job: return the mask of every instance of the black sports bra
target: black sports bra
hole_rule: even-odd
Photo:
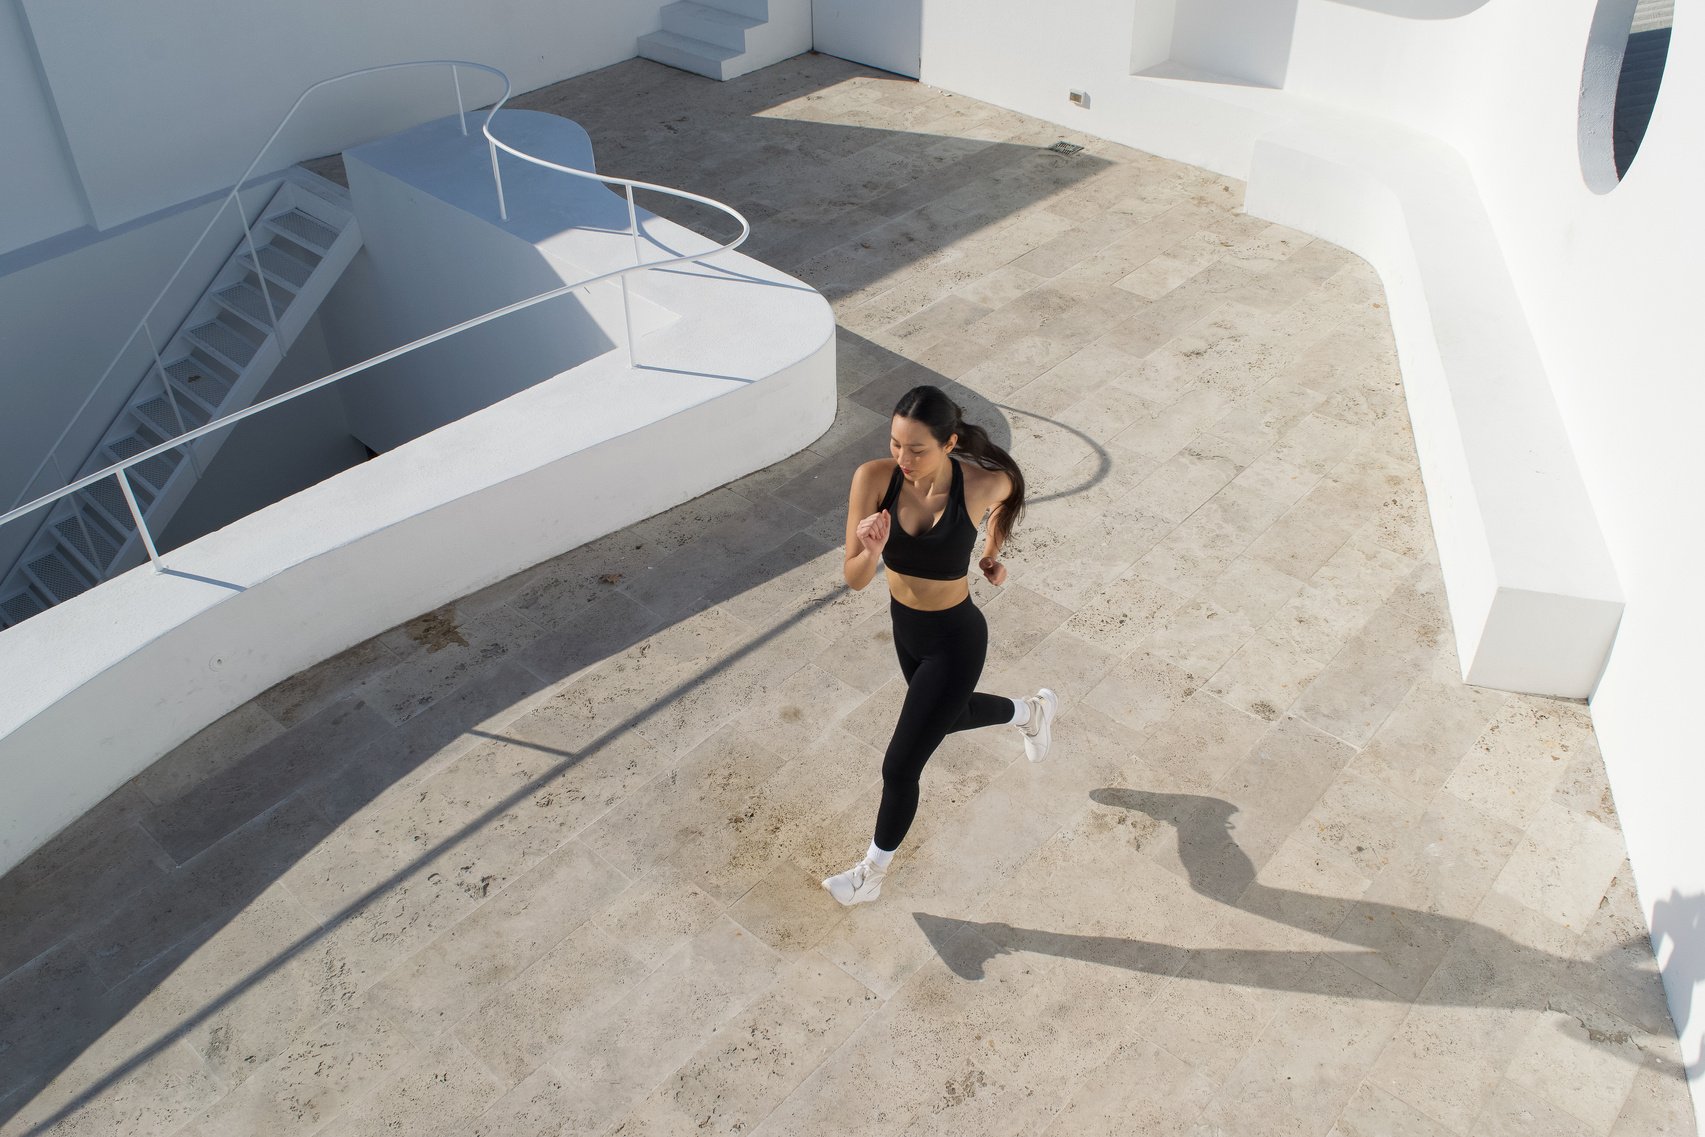
[[[949,458],[953,471],[947,507],[935,525],[922,535],[914,537],[904,530],[893,507],[903,483],[903,474],[897,466],[877,510],[890,510],[891,526],[882,557],[885,565],[893,571],[912,577],[934,580],[955,580],[967,576],[970,556],[977,537],[977,526],[966,510],[961,463]]]

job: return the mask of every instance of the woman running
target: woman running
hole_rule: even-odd
[[[886,564],[894,642],[908,690],[883,763],[883,790],[872,844],[857,865],[822,882],[843,906],[877,899],[886,872],[916,813],[922,769],[948,732],[1011,724],[1021,730],[1028,759],[1039,762],[1048,750],[1057,699],[1047,687],[1019,700],[974,691],[986,659],[987,622],[969,598],[968,566],[981,516],[990,518],[979,569],[993,585],[1002,585],[1008,572],[997,556],[1024,508],[1024,478],[1015,461],[979,427],[963,421],[961,409],[938,388],[920,385],[901,396],[891,421],[891,459],[866,462],[855,471],[850,491],[844,570],[847,585],[860,590],[871,582],[879,564]]]

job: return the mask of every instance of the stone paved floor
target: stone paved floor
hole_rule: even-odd
[[[1239,214],[1240,185],[1094,139],[1072,159],[1044,153],[1057,127],[822,57],[805,57],[722,86],[635,61],[528,97],[589,126],[603,166],[737,202],[757,223],[753,251],[823,289],[840,316],[840,414],[831,432],[799,456],[384,634],[285,683],[204,730],[0,883],[0,1134],[1033,1134],[1692,1134],[1693,1117],[1585,707],[1465,687],[1459,680],[1382,297],[1373,273],[1340,250]],[[839,539],[850,467],[885,452],[885,416],[899,390],[933,378],[1006,439],[1034,482],[1006,588],[976,587],[994,638],[985,687],[1019,694],[1047,682],[1064,696],[1054,758],[1034,768],[1005,730],[953,738],[928,768],[921,818],[878,905],[843,912],[816,885],[864,849],[877,799],[881,748],[901,696],[879,584],[857,595],[839,587]]]

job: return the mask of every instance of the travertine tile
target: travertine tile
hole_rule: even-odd
[[[623,1117],[656,1085],[681,1065],[716,1031],[777,978],[784,966],[776,955],[725,917],[687,942],[583,1034],[573,1037],[548,1060],[548,1070],[569,1091],[557,1124],[598,1131]],[[529,1087],[526,1082],[492,1108],[497,1111]]]
[[[744,1010],[621,1122],[612,1133],[625,1137],[647,1134],[736,1134],[750,1131],[879,1007],[878,996],[814,953],[793,964],[768,992]]]
[[[495,1074],[506,1088],[513,1088],[534,1072],[545,1058],[595,1026],[610,1006],[619,1003],[651,970],[589,922],[564,937],[531,967],[493,995],[454,1029],[455,1036]]]
[[[1455,1133],[1392,1095],[1375,1087],[1364,1084],[1345,1107],[1327,1137],[1458,1137]]]
[[[1569,928],[1581,931],[1596,911],[1623,861],[1624,851],[1621,833],[1585,816],[1546,802],[1496,882],[1495,890]]]
[[[1532,1092],[1584,1124],[1590,1133],[1609,1133],[1624,1105],[1640,1065],[1639,1038],[1621,1023],[1606,1016],[1589,1021],[1558,1011],[1546,1011],[1534,1024],[1526,1039],[1520,1044],[1505,1077],[1510,1083]]]
[[[376,638],[356,645],[307,670],[296,674],[256,697],[254,704],[286,726],[292,726],[335,702],[359,693],[366,684],[397,664],[398,656]]]
[[[1510,700],[1486,728],[1445,784],[1445,789],[1508,823],[1525,830],[1536,819],[1554,789],[1561,783],[1573,747],[1591,730],[1583,707],[1563,701],[1528,697]]]
[[[381,980],[369,993],[369,1001],[424,1047],[532,964],[624,888],[629,882],[580,842],[571,842],[495,895]],[[611,933],[642,961],[648,957],[628,938]]]
[[[192,1137],[206,1137],[235,1132],[276,1134],[315,1133],[365,1094],[369,1088],[418,1060],[419,1051],[373,1007],[361,1003],[335,1014],[295,1040],[290,1047],[228,1095],[221,1098],[181,1132]]]
[[[1267,1025],[1258,1044],[1242,1061],[1205,1112],[1196,1132],[1209,1134],[1227,1132],[1256,1135],[1327,1131],[1356,1091],[1362,1079],[1407,1010],[1402,1003],[1386,999],[1376,986],[1327,957],[1316,957],[1304,982],[1316,997],[1302,1003],[1290,1002]]]
[[[451,1038],[424,1052],[370,1094],[341,1113],[330,1125],[318,1132],[331,1137],[363,1137],[402,1132],[428,1137],[448,1137],[469,1132],[475,1121],[499,1096],[503,1088],[473,1055]]]

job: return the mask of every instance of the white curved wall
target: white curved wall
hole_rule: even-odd
[[[1018,0],[935,0],[925,27],[924,81],[1238,177],[1248,177],[1254,142],[1296,119],[1368,116],[1433,135],[1462,155],[1511,279],[1623,589],[1627,605],[1615,645],[1591,706],[1702,1116],[1701,1061],[1705,1040],[1705,859],[1697,854],[1696,817],[1705,806],[1705,769],[1695,719],[1705,614],[1699,567],[1705,560],[1705,478],[1694,455],[1705,399],[1698,361],[1705,229],[1696,188],[1705,182],[1705,149],[1697,145],[1705,93],[1705,26],[1695,6],[1679,5],[1663,86],[1646,137],[1623,183],[1601,197],[1584,184],[1578,146],[1581,73],[1597,0],[1452,0],[1431,6],[1405,0],[1298,0],[1283,92],[1131,75],[1112,47],[1133,42],[1132,0],[1073,0],[1044,12]],[[1069,87],[1090,90],[1094,109],[1080,112],[1066,102]]]

